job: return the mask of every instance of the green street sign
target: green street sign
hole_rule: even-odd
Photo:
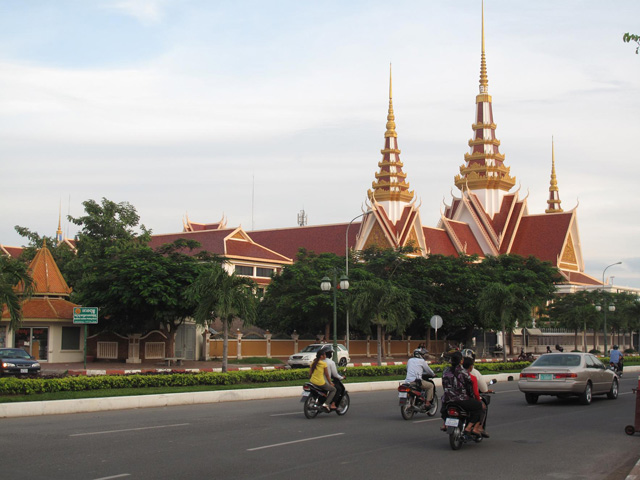
[[[73,324],[98,324],[98,307],[75,307],[73,311]]]

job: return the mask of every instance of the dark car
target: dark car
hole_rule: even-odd
[[[24,350],[20,348],[0,348],[0,376],[11,375],[23,376],[26,375],[37,375],[41,369],[40,363],[32,357]]]

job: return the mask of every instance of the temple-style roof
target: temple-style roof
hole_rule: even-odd
[[[2,245],[0,245],[0,255],[5,255],[14,258],[19,258],[23,251],[23,247],[17,247]]]
[[[484,19],[484,9],[482,15],[482,36],[480,80],[479,93],[476,97],[476,113],[475,122],[472,126],[475,135],[468,143],[471,151],[465,155],[465,164],[460,167],[460,174],[454,177],[455,186],[461,190],[468,189],[472,190],[493,189],[508,191],[515,185],[515,178],[510,176],[510,169],[504,165],[505,156],[499,152],[500,142],[495,135],[496,125],[493,118],[492,105],[492,99],[488,91],[488,81],[485,52]]]
[[[29,267],[29,272],[34,282],[34,296],[39,296],[43,295],[50,296],[69,296],[72,290],[67,284],[60,271],[51,253],[45,243],[36,254]]]
[[[390,70],[389,93],[389,104],[385,136],[385,147],[381,151],[383,158],[378,164],[380,171],[375,174],[376,180],[372,184],[372,190],[368,190],[368,196],[371,201],[383,202],[386,201],[397,201],[410,202],[414,195],[413,191],[409,191],[409,185],[406,181],[406,175],[402,170],[403,164],[400,160],[399,156],[401,152],[398,147],[395,120],[392,99],[392,85],[391,72]]]

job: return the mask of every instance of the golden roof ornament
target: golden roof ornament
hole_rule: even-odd
[[[544,211],[547,213],[557,213],[564,212],[560,205],[561,201],[559,197],[559,191],[556,174],[555,167],[554,140],[552,135],[552,168],[550,181],[549,194],[549,199],[547,200],[548,208]]]

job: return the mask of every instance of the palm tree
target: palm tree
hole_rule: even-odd
[[[410,305],[410,296],[408,292],[404,291],[387,281],[377,279],[361,282],[354,290],[350,309],[356,317],[363,321],[367,327],[376,326],[377,342],[377,359],[378,365],[382,364],[382,329],[389,331],[403,332],[407,326],[413,321],[414,315]]]
[[[499,324],[503,334],[503,359],[506,363],[506,332],[507,326],[512,327],[517,319],[525,319],[530,315],[531,307],[527,302],[522,289],[518,284],[505,284],[497,282],[491,282],[483,289],[478,298],[477,308],[479,313],[484,319],[490,323]]]
[[[219,265],[215,265],[201,274],[191,286],[189,295],[198,301],[194,317],[197,324],[205,325],[212,322],[219,317],[223,324],[223,356],[222,371],[227,373],[228,361],[228,344],[229,326],[235,317],[239,317],[246,323],[254,322],[256,315],[256,298],[252,291],[254,282],[247,278],[236,276],[235,273],[230,275]]]
[[[0,256],[0,304],[3,312],[5,304],[10,316],[10,330],[16,330],[20,326],[22,319],[22,305],[24,300],[29,298],[33,293],[34,288],[33,281],[28,271],[28,267],[20,261],[7,256]]]

